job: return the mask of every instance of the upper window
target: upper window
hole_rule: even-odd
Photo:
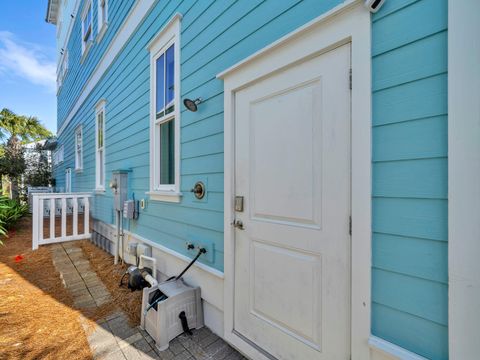
[[[68,50],[65,50],[65,52],[63,56],[62,61],[58,70],[57,77],[57,83],[58,89],[62,86],[68,70],[69,61],[69,57]]]
[[[101,101],[97,106],[96,111],[96,171],[96,190],[105,190],[105,102]]]
[[[179,139],[180,122],[179,99],[179,51],[180,47],[179,39],[180,21],[176,16],[161,33],[157,35],[149,47],[150,53],[151,81],[151,162],[150,166],[151,178],[151,199],[174,201],[179,201],[179,160],[180,148]]]
[[[102,38],[105,31],[107,27],[108,21],[108,4],[107,0],[98,0],[98,41]]]
[[[88,1],[86,5],[82,14],[82,54],[84,54],[89,48],[91,44],[93,38],[92,21],[92,6],[91,1]]]
[[[83,139],[82,128],[81,126],[77,127],[77,128],[75,132],[75,170],[79,170],[83,169]]]
[[[56,165],[57,165],[64,161],[64,145],[62,145],[57,149],[56,149],[53,155],[53,164]]]

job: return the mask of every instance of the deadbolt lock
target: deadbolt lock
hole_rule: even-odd
[[[242,221],[240,220],[234,220],[234,222],[232,224],[234,227],[240,230],[244,230],[244,226]]]
[[[244,197],[242,196],[236,196],[235,198],[235,202],[234,207],[235,205],[235,211],[239,212],[243,212],[244,210]]]

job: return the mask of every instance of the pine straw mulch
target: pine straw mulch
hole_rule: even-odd
[[[113,256],[88,241],[79,241],[79,245],[82,249],[86,258],[89,259],[92,270],[94,270],[102,281],[112,297],[112,301],[98,309],[96,316],[106,316],[119,308],[128,316],[131,325],[135,326],[140,325],[140,318],[142,298],[142,291],[137,291],[133,292],[127,288],[126,282],[128,277],[125,277],[123,286],[119,287],[120,281],[128,266],[126,265],[113,265]],[[104,310],[105,314],[101,314]]]
[[[7,359],[91,359],[92,357],[85,333],[79,321],[80,312],[72,307],[72,297],[62,284],[60,277],[52,262],[50,249],[44,246],[34,252],[31,249],[31,219],[27,218],[20,221],[16,231],[9,232],[9,238],[3,240],[5,245],[0,247],[0,359]],[[15,260],[16,255],[22,255],[23,259],[17,262]]]
[[[4,246],[0,245],[0,359],[20,359],[24,360],[43,359],[92,359],[92,354],[89,347],[86,335],[80,320],[81,315],[87,319],[87,327],[93,328],[94,322],[120,310],[126,313],[132,326],[139,325],[140,319],[142,291],[132,292],[125,286],[119,287],[120,280],[126,269],[127,265],[113,265],[113,256],[85,240],[78,242],[90,264],[111,294],[112,301],[94,309],[74,309],[72,296],[65,288],[53,263],[49,246],[42,246],[36,251],[31,251],[31,218],[25,218],[18,223],[17,230],[9,233],[9,238],[4,240]],[[16,255],[23,255],[23,260],[15,261]]]

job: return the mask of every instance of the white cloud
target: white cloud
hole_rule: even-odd
[[[34,84],[44,86],[50,91],[55,91],[56,87],[56,64],[47,57],[46,51],[37,45],[23,42],[16,38],[11,32],[5,31],[0,31],[0,73],[7,75],[15,75],[23,78]]]

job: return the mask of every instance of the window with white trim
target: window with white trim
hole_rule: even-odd
[[[98,0],[98,34],[104,35],[103,34],[103,33],[106,29],[108,22],[108,4],[107,0]]]
[[[75,131],[75,170],[82,170],[83,168],[83,136],[82,127],[80,124]]]
[[[66,193],[70,193],[71,191],[71,169],[69,168],[68,167],[65,171],[65,191]]]
[[[82,54],[84,54],[89,48],[91,44],[93,38],[92,19],[92,5],[91,0],[87,2],[87,3],[82,14]]]
[[[57,86],[58,90],[62,86],[66,76],[68,69],[69,55],[68,50],[65,50],[62,60],[62,61],[58,70],[57,77]]]
[[[61,145],[59,148],[54,151],[53,158],[53,164],[56,165],[57,165],[64,161],[64,145]]]
[[[158,34],[149,46],[150,53],[151,83],[151,139],[150,158],[151,198],[155,200],[179,201],[180,178],[179,171],[180,138],[179,134],[180,128],[179,89],[180,79],[179,74],[180,64],[179,60],[180,48],[179,38],[180,30],[180,22],[179,17],[175,17],[160,34]]]
[[[96,111],[96,127],[95,125],[96,134],[95,138],[96,144],[96,151],[95,155],[96,161],[96,190],[105,190],[105,102],[101,101],[97,106]]]

